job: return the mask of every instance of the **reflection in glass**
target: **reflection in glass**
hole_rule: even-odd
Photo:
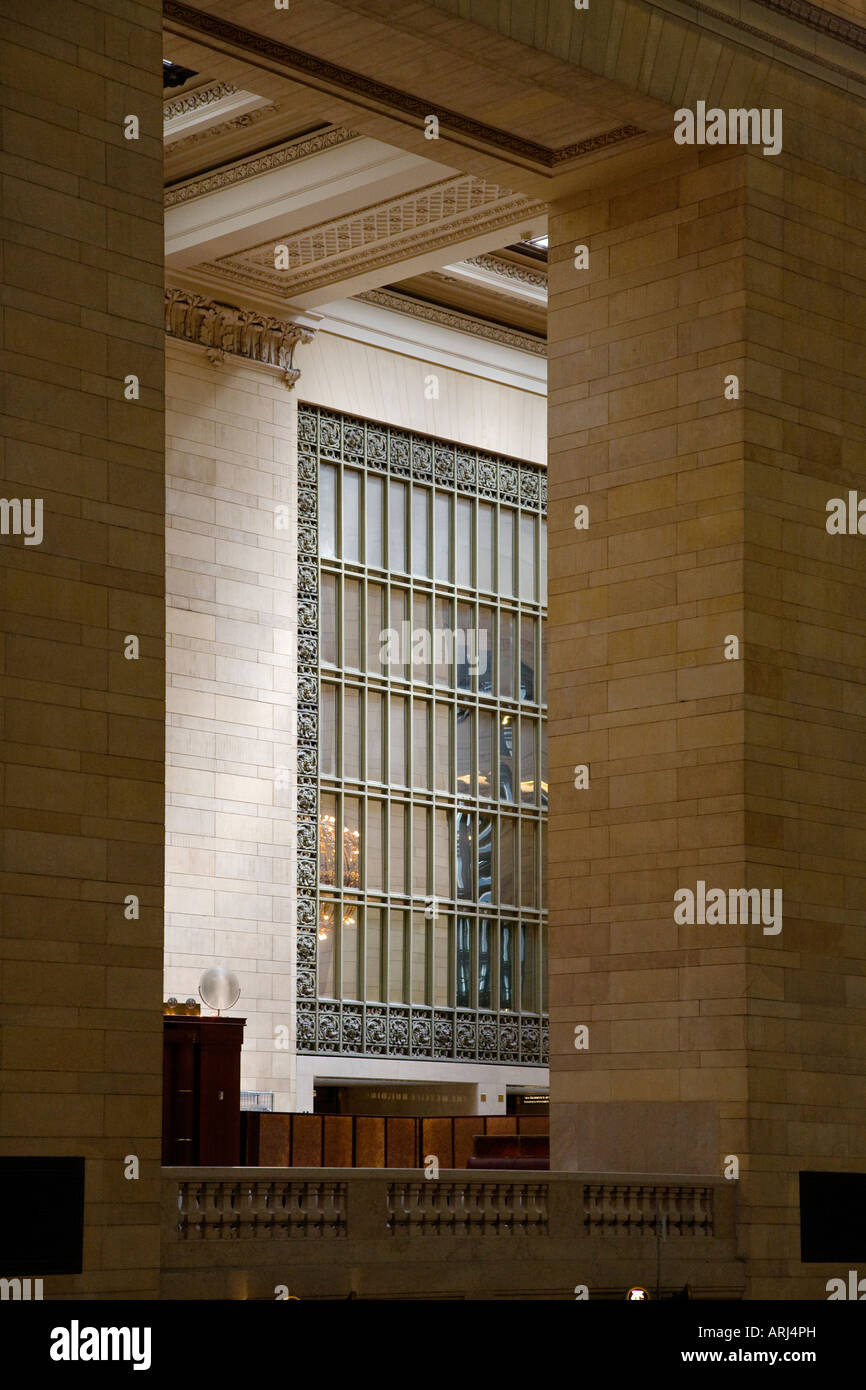
[[[429,559],[429,508],[430,494],[426,488],[413,487],[412,492],[412,572],[417,575],[428,576],[430,572]]]
[[[407,569],[406,557],[407,543],[406,512],[407,508],[407,488],[405,483],[391,481],[389,485],[388,555],[390,568],[404,573]]]
[[[471,926],[470,919],[466,917],[457,917],[456,949],[456,1007],[469,1007],[471,1003],[471,983],[472,971],[471,948]]]
[[[371,474],[366,477],[366,565],[380,568],[384,568],[384,483],[382,478]]]
[[[320,716],[321,721],[320,744],[320,770],[322,777],[336,776],[337,768],[337,686],[324,682],[321,687]]]
[[[481,605],[479,609],[477,647],[477,677],[479,693],[493,693],[493,688],[495,615],[493,609]]]
[[[499,857],[500,899],[503,903],[516,904],[516,857],[517,849],[515,827],[516,823],[513,817],[503,816],[500,820],[500,842]]]
[[[436,491],[435,500],[435,580],[448,583],[452,581],[451,553],[451,495]]]
[[[336,997],[335,947],[337,904],[330,899],[323,899],[320,904],[318,938],[318,991],[320,996],[331,998]]]
[[[514,552],[515,530],[515,514],[510,508],[500,508],[499,521],[499,592],[504,595],[511,595],[515,594],[514,579]]]
[[[349,561],[360,562],[361,474],[353,469],[345,469],[343,479],[342,511],[343,527],[343,558]]]
[[[406,953],[405,949],[406,925],[404,912],[391,910],[390,914],[389,933],[388,997],[390,1002],[407,1002],[405,978]]]
[[[548,599],[548,580],[547,521],[542,517],[540,524],[540,548],[539,552],[540,586],[540,602],[546,606]]]
[[[361,847],[360,824],[360,800],[356,797],[343,796],[344,811],[343,844],[343,882],[345,887],[356,888],[361,887]]]
[[[490,902],[492,895],[493,871],[493,820],[491,816],[485,815],[479,815],[478,820],[478,895],[481,902]]]
[[[336,542],[337,486],[337,470],[332,464],[321,464],[319,472],[319,540],[320,554],[334,558],[337,554]]]
[[[365,996],[368,1001],[381,1001],[383,997],[381,974],[382,964],[382,909],[368,907],[365,912]]]
[[[537,600],[536,562],[536,521],[534,515],[523,513],[520,518],[519,568],[520,574],[519,592],[521,599],[532,602]]]
[[[500,925],[499,1010],[512,1010],[514,1006],[513,994],[514,990],[514,925],[503,920]]]
[[[401,679],[407,678],[409,652],[404,650],[403,634],[409,624],[409,595],[407,590],[393,587],[390,592],[390,628],[388,649],[386,655],[386,672],[394,678]]]
[[[359,909],[357,903],[346,903],[343,908],[341,932],[342,950],[341,979],[341,998],[359,999]]]
[[[412,668],[411,679],[416,682],[427,683],[430,679],[431,638],[430,629],[430,612],[431,600],[427,596],[416,594],[413,601]]]
[[[356,580],[345,578],[344,583],[344,609],[343,613],[344,629],[344,665],[351,670],[361,670],[361,584]]]
[[[382,652],[384,642],[383,633],[385,628],[384,613],[384,605],[385,591],[383,586],[370,583],[367,588],[367,672],[380,675],[383,669]]]
[[[436,604],[435,663],[435,679],[437,685],[451,686],[452,682],[452,668],[453,646],[450,636],[452,631],[451,614],[451,603],[448,599],[436,598]]]
[[[541,759],[540,782],[540,794],[541,804],[544,809],[547,809],[548,803],[548,754],[546,725],[542,722],[541,729]]]
[[[391,892],[402,894],[406,892],[406,821],[408,808],[400,803],[392,803],[390,810],[390,831],[388,848],[389,866],[389,887]]]
[[[430,809],[426,807],[415,805],[412,811],[413,830],[412,841],[412,894],[417,895],[425,895],[429,894],[428,871],[428,853]]]
[[[492,1009],[492,954],[493,926],[491,922],[483,918],[478,922],[478,1008],[483,1009]]]
[[[475,789],[474,773],[475,769],[473,729],[474,715],[472,710],[465,706],[457,706],[456,768],[457,788],[458,795],[469,796],[474,795]]]
[[[490,503],[478,502],[478,589],[492,593],[495,589],[493,556],[494,548],[494,508]]]
[[[389,740],[390,756],[390,769],[389,780],[391,785],[403,786],[407,784],[406,767],[406,698],[402,696],[392,696],[390,703],[390,736]]]
[[[473,818],[471,812],[459,811],[457,815],[457,898],[462,899],[474,899],[474,869]]]
[[[435,754],[435,786],[437,791],[451,792],[451,706],[437,700],[435,708],[435,719],[436,723],[435,734],[436,741]]]
[[[366,887],[370,890],[382,891],[385,887],[384,860],[386,806],[384,802],[370,797],[367,803],[367,839],[366,870],[367,876]]]
[[[514,732],[516,721],[514,716],[507,714],[500,716],[499,725],[499,796],[501,800],[514,802],[515,798],[514,777]]]
[[[457,640],[455,644],[456,674],[456,683],[459,688],[470,690],[474,688],[475,678],[476,633],[474,628],[473,609],[469,604],[457,603]]]
[[[360,710],[360,693],[357,687],[346,686],[344,690],[343,777],[348,780],[361,780],[361,768],[360,764],[362,744]]]
[[[337,799],[335,795],[322,793],[320,797],[319,868],[319,879],[322,884],[337,885],[337,819],[336,815]]]
[[[435,814],[435,837],[434,892],[437,898],[451,900],[454,896],[452,870],[452,812],[436,808]]]
[[[537,797],[536,721],[523,717],[521,721],[520,733],[521,755],[521,799],[524,804],[535,804]]]
[[[411,991],[411,1003],[427,1004],[427,924],[423,913],[412,913]]]
[[[322,573],[321,583],[320,649],[322,665],[337,667],[338,661],[337,591],[338,580],[334,574]]]
[[[537,620],[524,614],[521,618],[521,647],[520,668],[521,672],[520,689],[520,698],[529,701],[537,701],[536,684],[536,644]]]
[[[537,906],[537,822],[524,820],[521,825],[521,901],[524,906],[533,907]]]
[[[456,504],[456,584],[466,588],[472,585],[472,556],[473,552],[472,535],[472,503],[470,499],[459,497]]]
[[[367,781],[381,783],[385,781],[384,764],[384,706],[382,694],[376,691],[369,691],[367,697],[367,729],[366,733]]]
[[[429,764],[429,702],[414,699],[413,707],[413,787],[420,789],[430,789],[432,781]]]
[[[537,1011],[537,993],[536,926],[523,924],[520,929],[521,933],[521,983],[520,1006],[521,1012]]]
[[[478,714],[479,725],[478,770],[478,796],[485,798],[495,797],[494,760],[496,715],[491,711],[481,709]]]
[[[501,612],[500,618],[499,671],[499,693],[502,698],[509,699],[514,699],[515,628],[515,616],[509,612]]]
[[[433,986],[433,1006],[448,1006],[451,1002],[450,993],[451,922],[448,917],[440,915],[435,919],[433,947],[434,973]]]

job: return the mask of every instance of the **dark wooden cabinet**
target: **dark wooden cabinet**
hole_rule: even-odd
[[[240,1162],[240,1056],[246,1019],[165,1015],[164,1023],[163,1130],[162,1163],[166,1166],[238,1166]]]

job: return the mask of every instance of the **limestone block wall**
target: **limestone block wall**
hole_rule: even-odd
[[[32,5],[0,0],[3,151],[3,499],[42,501],[42,538],[31,546],[19,532],[0,538],[3,684],[3,922],[0,970],[0,1155],[85,1158],[83,1273],[44,1278],[44,1298],[152,1298],[158,1296],[162,1042],[161,1033],[164,693],[164,577],[161,5],[158,0],[93,0],[87,5]],[[138,116],[139,140],[124,139],[124,117]],[[123,399],[126,375],[138,377],[138,399]],[[130,635],[138,640],[137,660],[123,656]],[[136,897],[135,915],[125,915],[124,900]]]
[[[277,1110],[295,1107],[294,1050],[296,667],[296,399],[274,370],[227,356],[223,365],[212,365],[202,348],[168,339],[166,344],[167,524],[166,936],[165,991],[180,998],[196,997],[201,970],[215,963],[236,971],[243,993],[233,1013],[247,1018],[242,1064],[242,1088],[274,1092]]]

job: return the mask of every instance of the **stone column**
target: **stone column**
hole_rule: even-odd
[[[866,187],[857,180],[854,148],[815,137],[774,158],[743,148],[689,149],[636,177],[609,180],[555,208],[551,219],[550,382],[550,969],[553,1168],[626,1172],[723,1173],[727,1154],[739,1158],[742,1251],[750,1260],[751,1297],[823,1297],[824,1267],[800,1265],[796,1172],[807,1167],[863,1171],[866,1164],[866,926],[866,738],[864,722],[866,535],[827,533],[828,500],[866,492]],[[782,890],[782,923],[680,925],[674,920],[675,893],[710,888]],[[578,245],[589,248],[588,269],[574,268]]]
[[[91,0],[90,5],[29,5],[0,0],[3,29],[3,334],[5,385],[3,498],[42,506],[41,533],[2,535],[5,780],[0,1147],[2,1155],[85,1158],[84,1273],[44,1277],[44,1298],[151,1298],[158,1295],[162,1045],[161,1028],[164,698],[164,493],[161,5],[158,0]],[[62,1224],[50,1182],[32,1199],[51,1212],[56,1233]]]

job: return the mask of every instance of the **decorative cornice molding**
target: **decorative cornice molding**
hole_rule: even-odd
[[[199,89],[166,104],[163,108],[163,119],[167,122],[180,116],[214,103],[225,97],[234,95],[239,89],[231,83],[218,82]]]
[[[547,344],[545,340],[535,335],[484,320],[460,311],[454,310],[387,289],[381,289],[360,293],[355,298],[382,308],[409,316],[415,319],[458,331],[541,357],[547,357]]]
[[[234,130],[243,128],[256,124],[265,117],[274,115],[279,109],[275,104],[257,108],[252,111],[242,113],[222,123],[194,131],[189,135],[172,141],[166,153],[173,155],[178,151],[226,134]]]
[[[756,0],[762,6],[783,14],[836,40],[866,52],[866,28],[835,13],[806,0]]]
[[[283,239],[278,238],[196,267],[202,272],[253,287],[285,295],[313,289],[463,240],[547,213],[547,207],[473,175],[460,175],[305,229]],[[289,268],[281,271],[274,268],[274,244],[287,246]]]
[[[238,184],[359,138],[359,133],[339,127],[331,127],[291,141],[211,173],[193,178],[168,188],[165,194],[165,207],[170,208]]]
[[[228,20],[204,13],[178,0],[164,0],[163,13],[165,21],[243,51],[249,61],[259,58],[278,65],[297,78],[309,78],[352,96],[416,119],[421,127],[430,111],[430,103],[407,92],[235,24]],[[468,139],[545,170],[551,170],[581,157],[624,142],[645,133],[634,125],[625,125],[560,148],[553,148],[474,119],[446,107],[435,105],[441,134]]]
[[[226,353],[279,369],[288,388],[293,388],[302,373],[293,364],[294,351],[298,343],[310,344],[316,332],[309,327],[216,301],[180,288],[168,287],[165,291],[165,331],[168,335],[206,348],[208,359],[216,365],[222,362]]]
[[[467,258],[465,263],[488,271],[500,277],[542,289],[547,290],[548,286],[548,277],[546,272],[533,270],[490,254]]]

